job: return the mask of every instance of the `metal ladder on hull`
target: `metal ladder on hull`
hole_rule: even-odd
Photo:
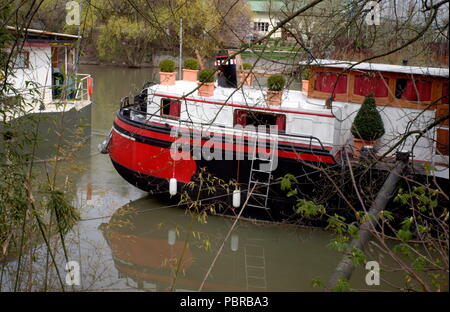
[[[257,149],[258,145],[259,137],[257,134],[253,148],[252,159],[247,193],[247,197],[251,197],[255,200],[256,204],[248,203],[247,206],[257,208],[268,210],[267,204],[269,196],[270,184],[273,177],[271,173],[273,169],[273,161],[275,153],[277,146],[275,146],[271,149],[268,159],[258,157]],[[255,160],[257,160],[261,166],[261,164],[266,165],[266,169],[255,169],[256,164]],[[266,138],[268,144],[270,149],[270,141],[274,139],[268,134]],[[263,192],[256,192],[258,186],[261,186]],[[251,195],[250,192],[251,190],[256,183],[255,190]],[[255,174],[259,174],[261,178],[255,179]]]

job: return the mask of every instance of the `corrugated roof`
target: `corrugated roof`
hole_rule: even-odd
[[[391,72],[408,74],[421,75],[434,76],[448,78],[449,76],[449,68],[425,67],[410,66],[398,65],[387,64],[369,63],[361,63],[352,67],[352,70],[366,70],[370,71]],[[303,61],[298,64],[302,65],[319,66],[337,68],[341,68],[346,69],[357,63],[357,62],[335,60],[317,59],[309,63],[307,61]]]

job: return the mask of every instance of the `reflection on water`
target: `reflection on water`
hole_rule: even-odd
[[[144,198],[131,203],[126,207],[117,210],[109,222],[101,224],[100,228],[111,249],[115,267],[118,271],[120,277],[127,279],[128,284],[140,289],[153,290],[166,290],[170,288],[178,263],[181,258],[180,269],[176,282],[176,290],[197,290],[232,224],[231,220],[213,216],[209,216],[206,224],[198,223],[197,219],[177,208],[157,209],[159,204],[150,198]],[[312,279],[316,277],[326,278],[334,268],[330,259],[336,259],[337,254],[325,247],[330,237],[322,231],[300,231],[296,229],[270,225],[257,225],[244,222],[238,224],[218,259],[204,287],[205,291],[285,291],[312,290],[310,284]],[[183,249],[189,235],[189,244]]]
[[[152,69],[133,69],[109,67],[83,66],[80,70],[93,75],[95,82],[93,104],[91,108],[92,134],[86,142],[84,148],[73,162],[61,164],[60,169],[72,186],[75,205],[80,209],[82,220],[66,238],[70,260],[80,262],[82,284],[74,289],[88,291],[111,290],[144,290],[165,291],[171,287],[175,271],[179,268],[175,285],[175,290],[198,290],[201,283],[233,221],[225,218],[209,216],[206,224],[201,224],[177,207],[163,208],[169,204],[136,189],[121,178],[114,169],[108,156],[99,154],[97,146],[109,131],[121,97],[136,93],[145,82],[154,79]],[[227,242],[204,286],[204,290],[213,291],[312,291],[311,282],[316,277],[326,283],[340,258],[338,253],[326,247],[331,237],[329,233],[318,230],[311,230],[275,225],[258,225],[240,221]],[[354,273],[351,283],[354,288],[367,289],[364,282],[365,271],[361,269]],[[60,255],[58,262],[64,268],[64,259]],[[380,289],[388,289],[383,284]],[[185,244],[187,237],[190,244]]]

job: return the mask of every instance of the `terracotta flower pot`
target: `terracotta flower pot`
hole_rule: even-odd
[[[269,90],[267,91],[266,100],[267,104],[276,106],[280,106],[281,105],[282,93],[284,92],[280,91],[273,91]]]
[[[160,84],[163,85],[175,85],[176,77],[176,72],[160,72]]]
[[[196,82],[197,80],[197,78],[198,70],[183,69],[183,80],[188,81]]]
[[[364,146],[370,146],[374,147],[376,145],[377,141],[368,141],[356,138],[353,138],[354,144],[354,157],[357,159],[359,159],[361,155],[361,152]]]
[[[249,72],[244,71],[240,71],[238,72],[240,83],[242,83],[242,81],[245,85],[252,86],[253,82],[253,74],[250,74],[249,76]]]
[[[309,80],[302,80],[302,91],[304,94],[308,94],[309,88]]]
[[[214,95],[214,91],[215,87],[213,82],[211,83],[204,83],[202,86],[200,82],[198,83],[200,86],[198,90],[198,95],[201,96],[206,97],[210,97]]]

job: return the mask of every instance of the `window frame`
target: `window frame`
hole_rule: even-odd
[[[13,69],[27,69],[29,68],[29,64],[30,52],[28,51],[22,51],[18,52],[15,59],[13,63]],[[17,59],[19,55],[25,55],[24,62],[24,66],[18,66],[17,63]]]
[[[269,30],[269,22],[254,22],[254,30],[260,32],[268,32]]]
[[[276,122],[279,116],[280,117],[284,117],[285,124],[284,125],[284,129],[280,130],[279,128],[277,133],[282,134],[286,134],[287,120],[287,115],[285,114],[280,114],[268,112],[262,111],[264,112],[241,109],[235,109],[233,112],[233,126],[240,125],[242,124],[236,124],[237,118],[237,114],[241,112],[244,112],[253,114],[258,115],[256,114],[274,116],[275,118],[275,122],[274,126],[277,125]],[[244,127],[248,126],[247,121]],[[257,129],[258,125],[254,127]],[[269,125],[270,126],[273,124]]]
[[[414,103],[430,103],[432,100],[433,96],[432,92],[433,86],[433,82],[429,79],[424,79],[420,77],[397,77],[395,80],[395,88],[393,93],[393,97],[397,100],[406,101]],[[412,100],[405,98],[403,98],[404,93],[407,87],[408,81],[412,81],[413,85],[416,85],[416,89],[417,87],[417,82],[423,82],[429,84],[430,90],[429,89],[430,97],[431,98],[424,100],[420,99],[420,94],[416,94],[417,98],[418,99]],[[401,80],[405,81],[405,85],[399,98],[397,89],[400,80]]]
[[[179,120],[181,116],[181,101],[172,99],[170,98],[161,98],[160,103],[160,117],[172,119],[177,120]],[[179,103],[180,107],[180,109],[179,116],[176,116],[170,115],[170,107],[172,104],[173,103]],[[168,103],[169,109],[169,114],[165,114],[164,111],[164,107],[167,106],[162,103],[165,101],[169,101],[169,105]]]

